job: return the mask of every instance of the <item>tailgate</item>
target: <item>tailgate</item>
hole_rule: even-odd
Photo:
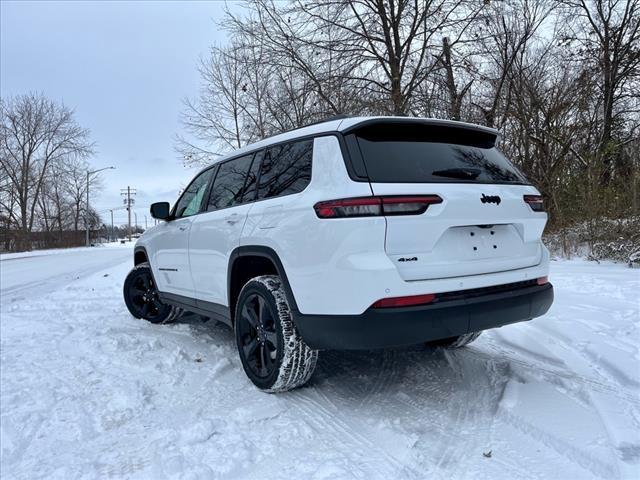
[[[424,119],[380,119],[357,125],[348,131],[347,144],[351,145],[350,154],[356,164],[361,164],[375,196],[439,195],[443,202],[429,205],[423,214],[406,214],[398,213],[386,215],[386,251],[404,280],[422,280],[476,275],[525,268],[539,264],[542,256],[541,236],[548,216],[543,210],[536,211],[524,201],[523,195],[539,195],[522,173],[496,148],[497,131],[473,125]]]
[[[371,183],[374,195],[437,194],[444,200],[441,204],[432,205],[422,215],[387,216],[385,250],[404,280],[423,280],[483,274],[536,266],[541,260],[542,251],[540,239],[547,219],[546,213],[534,212],[523,200],[523,195],[537,193],[534,187],[519,185],[446,184],[405,184]],[[500,197],[500,203],[486,201],[486,197]]]

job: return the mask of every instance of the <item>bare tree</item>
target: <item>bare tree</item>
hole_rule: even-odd
[[[38,205],[50,166],[71,157],[85,158],[93,153],[93,145],[89,139],[89,132],[78,125],[73,118],[73,111],[48,99],[39,94],[28,94],[1,100],[0,109],[0,165],[2,176],[8,177],[15,196],[15,207],[11,215],[24,237],[33,230]]]
[[[513,96],[513,86],[511,79],[518,58],[526,53],[534,45],[533,41],[541,25],[548,19],[552,6],[547,0],[509,0],[502,2],[492,2],[483,12],[471,29],[472,36],[476,44],[473,63],[478,82],[476,82],[477,90],[473,104],[481,111],[480,121],[488,126],[500,128],[505,121]]]
[[[579,62],[588,65],[596,71],[599,77],[600,103],[598,107],[600,129],[597,150],[599,160],[604,164],[603,179],[606,184],[612,176],[611,166],[616,158],[620,164],[621,157],[617,155],[624,144],[633,140],[633,136],[620,137],[620,132],[613,132],[630,112],[637,117],[640,112],[639,94],[640,84],[640,0],[613,1],[609,0],[562,0],[562,5],[566,7],[564,13],[565,24],[564,39],[567,43],[577,43],[576,58]],[[634,128],[630,133],[638,135],[638,131]]]
[[[50,167],[50,171],[44,185],[42,194],[40,198],[40,204],[41,216],[45,218],[43,230],[62,232],[71,227],[72,209],[71,205],[66,195],[68,187],[68,177],[67,170],[63,164],[65,162],[57,162]]]
[[[289,76],[305,77],[315,96],[314,101],[316,109],[324,115],[342,113],[353,100],[352,88],[354,83],[351,79],[359,68],[363,60],[355,55],[356,51],[348,46],[351,37],[335,21],[317,22],[304,3],[277,4],[271,0],[250,0],[250,12],[248,16],[238,16],[228,11],[229,22],[226,27],[233,36],[241,39],[244,46],[253,49],[257,46],[260,52],[260,62],[276,69],[266,73],[277,75],[279,70],[286,69]],[[320,2],[313,7],[315,15],[329,19],[337,15],[331,2]]]
[[[72,222],[70,227],[75,231],[79,231],[81,227],[81,220],[87,207],[86,204],[87,172],[90,168],[89,164],[85,161],[76,157],[69,159],[62,164],[59,172],[64,181],[63,191],[66,202],[71,213]],[[89,187],[92,193],[94,194],[104,189],[100,175],[91,175],[89,181]]]
[[[500,147],[547,196],[553,229],[581,222],[593,223],[602,218],[622,218],[638,216],[639,158],[636,147],[640,135],[639,32],[639,0],[383,0],[329,0],[277,2],[272,0],[247,0],[243,13],[228,13],[223,24],[231,39],[228,47],[215,49],[200,68],[204,86],[200,97],[185,107],[185,129],[200,142],[188,153],[194,161],[210,161],[211,155],[339,113],[374,115],[415,115],[475,122],[495,127],[503,133]]]
[[[461,120],[462,116],[462,104],[466,96],[473,84],[474,78],[469,79],[461,89],[457,83],[456,76],[454,69],[454,63],[451,45],[448,37],[442,38],[442,53],[438,58],[443,70],[441,77],[441,84],[448,95],[447,116],[453,120]]]
[[[242,86],[241,65],[235,47],[223,48],[214,47],[207,58],[201,59],[199,69],[202,81],[200,94],[197,100],[185,99],[182,120],[186,130],[196,141],[190,141],[182,137],[178,137],[178,150],[189,163],[208,163],[219,153],[206,148],[211,147],[218,149],[240,148],[245,141],[242,120],[241,90]]]
[[[378,109],[394,115],[405,115],[409,113],[414,95],[422,83],[429,80],[434,71],[440,67],[437,54],[440,50],[438,43],[442,33],[450,32],[458,38],[464,33],[473,20],[484,7],[482,3],[462,0],[427,0],[423,1],[407,0],[325,0],[311,3],[300,1],[295,4],[307,21],[318,25],[316,31],[321,32],[324,26],[340,30],[346,37],[339,42],[323,42],[321,38],[315,41],[319,47],[332,52],[348,52],[359,67],[353,78],[358,80],[361,93],[379,98],[382,102]]]

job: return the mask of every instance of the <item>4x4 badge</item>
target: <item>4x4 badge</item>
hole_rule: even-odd
[[[482,194],[481,201],[483,203],[494,203],[498,205],[502,202],[500,196],[487,196],[484,194]]]
[[[411,262],[418,261],[418,258],[416,257],[412,257],[408,258],[404,257],[402,257],[398,259],[398,262]]]

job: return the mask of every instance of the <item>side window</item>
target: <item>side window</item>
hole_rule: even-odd
[[[241,203],[243,195],[243,189],[248,172],[254,155],[252,154],[229,161],[220,164],[219,170],[212,187],[207,207],[207,211],[211,211],[228,207]]]
[[[259,151],[255,156],[247,177],[242,198],[242,203],[254,201],[256,197],[257,186],[258,180],[259,172],[264,154],[264,151]]]
[[[175,217],[178,218],[190,216],[199,213],[203,198],[206,192],[210,180],[215,169],[215,166],[203,172],[192,181],[178,201],[175,212]]]
[[[268,149],[262,165],[258,189],[258,198],[262,199],[286,195],[300,192],[310,183],[311,175],[313,140],[311,139],[276,146]]]

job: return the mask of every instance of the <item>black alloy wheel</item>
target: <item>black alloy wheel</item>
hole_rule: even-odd
[[[307,345],[299,334],[295,325],[282,280],[277,275],[261,275],[248,280],[241,290],[235,305],[234,328],[236,343],[244,372],[255,386],[268,393],[284,392],[302,386],[311,378],[317,362],[318,352]]]
[[[236,321],[237,333],[243,359],[253,375],[261,379],[270,378],[278,368],[278,341],[276,315],[271,306],[260,293],[252,292],[246,299],[240,310],[240,314]]]
[[[125,280],[124,291],[125,302],[130,312],[134,317],[143,319],[153,323],[165,323],[174,319],[176,315],[175,309],[169,305],[162,303],[159,296],[151,271],[147,264],[137,265],[130,273]]]

